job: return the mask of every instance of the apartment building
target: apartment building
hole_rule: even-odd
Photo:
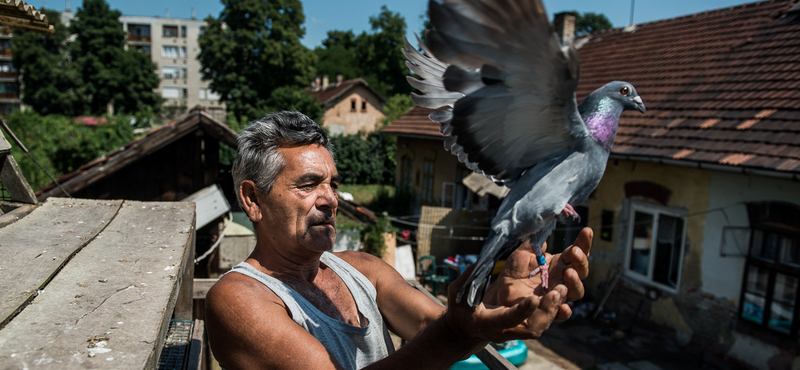
[[[197,58],[200,52],[198,37],[202,33],[205,22],[201,20],[162,17],[134,16],[122,15],[120,19],[123,29],[127,31],[127,47],[138,50],[149,55],[158,67],[157,71],[161,80],[157,91],[165,100],[164,107],[176,109],[182,113],[198,105],[202,106],[207,112],[220,121],[225,121],[227,117],[225,106],[220,100],[220,96],[209,88],[210,81],[202,79],[200,62]],[[70,12],[64,12],[61,17],[63,24],[69,24],[75,14]],[[0,49],[2,46],[2,35],[0,35]]]
[[[4,118],[13,111],[19,110],[21,104],[18,78],[19,76],[18,72],[14,67],[12,63],[11,34],[11,30],[4,27],[0,27],[0,117]]]

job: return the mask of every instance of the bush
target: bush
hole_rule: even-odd
[[[394,173],[395,169],[394,156],[396,149],[396,140],[373,133],[364,137],[358,134],[352,135],[342,135],[332,136],[330,139],[334,146],[337,170],[344,178],[343,182],[347,184],[392,184],[394,180]]]
[[[386,248],[385,240],[382,234],[389,233],[393,233],[397,231],[391,224],[390,218],[386,216],[382,216],[373,224],[365,224],[361,232],[361,237],[364,247],[364,252],[371,254],[377,257],[382,258]]]

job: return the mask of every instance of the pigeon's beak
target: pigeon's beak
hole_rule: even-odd
[[[644,105],[642,100],[640,96],[636,96],[633,98],[632,99],[635,104],[637,110],[642,113],[645,113],[646,109],[645,105]]]

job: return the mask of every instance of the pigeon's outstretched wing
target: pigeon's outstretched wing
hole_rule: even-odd
[[[409,79],[412,85],[424,93],[413,98],[418,105],[430,108],[450,106],[454,109],[435,113],[431,118],[442,124],[442,132],[447,138],[444,146],[470,168],[498,180],[513,184],[525,170],[554,155],[571,149],[577,141],[589,134],[578,113],[575,95],[579,74],[579,63],[573,46],[562,47],[552,29],[540,0],[472,0],[439,2],[431,0],[429,6],[431,21],[435,29],[428,33],[430,51],[423,55],[407,45],[408,66],[425,80]]]

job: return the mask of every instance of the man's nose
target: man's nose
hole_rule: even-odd
[[[317,199],[317,207],[326,207],[330,208],[334,210],[338,207],[338,198],[334,189],[329,185],[325,184],[319,187],[320,194]]]

